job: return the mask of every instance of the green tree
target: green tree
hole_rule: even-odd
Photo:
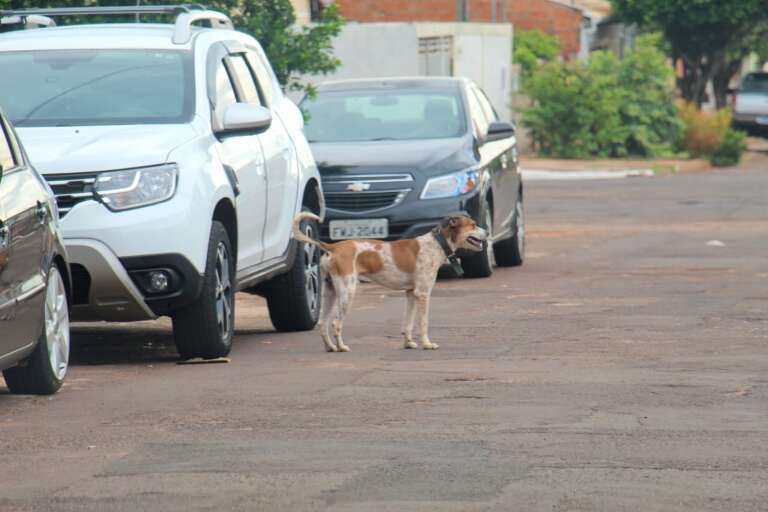
[[[341,62],[333,55],[333,38],[339,34],[344,22],[335,4],[323,9],[319,23],[303,27],[297,27],[294,10],[289,0],[216,0],[211,4],[212,8],[228,12],[237,28],[255,37],[263,47],[281,84],[288,90],[299,90],[306,89],[312,94],[313,89],[311,84],[305,84],[299,81],[300,75],[316,75],[327,74],[337,69]]]
[[[673,98],[674,89],[672,73],[663,53],[658,50],[658,37],[649,34],[638,39],[635,49],[629,52],[621,62],[608,52],[593,52],[588,62],[552,62],[543,65],[533,72],[524,87],[534,104],[523,113],[523,122],[531,131],[532,136],[542,154],[559,157],[575,158],[640,156],[649,157],[673,153],[673,147],[680,138],[683,126],[677,118]]]
[[[559,40],[554,36],[552,36],[538,29],[526,31],[515,31],[513,39],[513,62],[521,66],[523,76],[527,78],[540,63],[556,60],[560,53],[561,49]]]
[[[295,15],[290,0],[214,0],[209,7],[230,14],[236,28],[255,37],[263,47],[281,84],[288,90],[308,89],[312,93],[312,86],[299,81],[300,75],[316,75],[330,73],[339,67],[340,61],[333,56],[333,38],[341,31],[344,21],[334,4],[323,10],[319,23],[304,27],[297,27]],[[99,5],[103,6],[126,5],[125,0],[103,0],[96,2],[85,0],[0,0],[0,10],[39,7],[74,7]],[[56,19],[58,24],[103,22],[118,22],[135,21],[133,16],[123,19],[111,16],[107,18],[95,17],[69,18]],[[167,0],[144,0],[141,5],[168,4]],[[158,16],[143,16],[143,21],[158,21]]]
[[[742,0],[734,1],[712,0],[611,0],[615,12],[625,21],[635,23],[642,27],[660,31],[670,44],[673,58],[683,62],[683,75],[677,82],[684,98],[700,106],[704,102],[706,85],[727,63],[729,50],[752,33],[759,24],[768,18],[768,0]]]

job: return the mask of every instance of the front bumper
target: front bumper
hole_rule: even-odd
[[[202,278],[187,259],[179,255],[160,255],[133,257],[120,259],[104,243],[89,239],[64,239],[72,270],[73,288],[73,305],[71,315],[73,321],[95,321],[128,322],[154,319],[162,315],[167,315],[193,301],[199,296],[202,285]],[[168,269],[173,277],[173,290],[165,295],[152,295],[141,290],[138,277],[143,270]]]
[[[328,224],[330,220],[373,219],[388,219],[389,235],[385,240],[394,240],[412,238],[425,234],[439,224],[442,219],[449,216],[459,214],[466,214],[479,221],[481,214],[481,195],[478,190],[465,196],[457,198],[422,200],[415,198],[408,200],[395,206],[377,211],[362,213],[343,212],[327,208],[324,222],[321,228],[321,240],[330,241]]]
[[[741,113],[734,113],[732,116],[732,124],[737,127],[759,127],[763,128],[768,129],[768,123],[763,122],[759,122],[758,119],[763,120],[768,119],[768,115],[745,114]]]

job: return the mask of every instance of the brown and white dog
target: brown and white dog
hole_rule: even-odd
[[[293,234],[298,241],[317,245],[325,252],[320,261],[320,267],[325,279],[321,308],[321,316],[318,324],[326,350],[330,352],[347,352],[350,348],[343,342],[342,333],[344,319],[354,298],[359,277],[363,276],[376,283],[392,289],[405,291],[407,300],[406,310],[403,324],[404,348],[409,349],[418,347],[412,338],[413,325],[417,312],[419,317],[420,335],[419,340],[423,349],[437,349],[438,345],[430,341],[428,334],[428,313],[430,297],[440,267],[451,257],[451,262],[455,262],[454,252],[458,249],[481,251],[488,232],[477,226],[474,220],[464,215],[447,217],[431,232],[416,238],[388,242],[377,240],[347,240],[335,243],[323,243],[309,238],[299,229],[303,219],[321,220],[315,215],[304,211],[296,216],[293,223]],[[334,343],[329,332],[329,323],[332,319]]]

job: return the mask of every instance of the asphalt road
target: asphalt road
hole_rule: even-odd
[[[0,389],[0,511],[127,511],[241,510],[246,511],[665,511],[768,511],[768,171],[757,169],[637,179],[528,183],[527,195],[529,246],[525,267],[499,270],[488,280],[441,279],[434,294],[431,335],[439,351],[402,350],[398,327],[405,300],[398,294],[365,284],[348,321],[345,338],[353,351],[344,355],[324,353],[318,333],[276,334],[271,330],[260,298],[241,297],[231,364],[176,366],[168,323],[78,327],[69,382],[56,397],[15,397]]]

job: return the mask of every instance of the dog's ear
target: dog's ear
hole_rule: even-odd
[[[460,223],[460,218],[455,216],[444,218],[441,224],[441,227],[446,228],[456,228]]]

